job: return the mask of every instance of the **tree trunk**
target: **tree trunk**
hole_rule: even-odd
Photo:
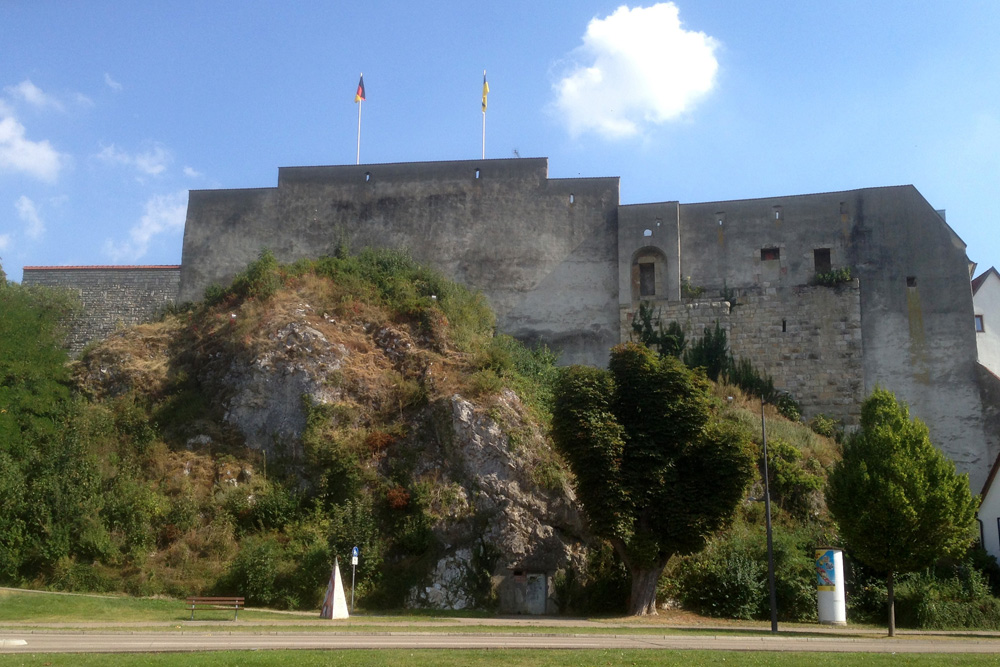
[[[646,569],[631,569],[631,592],[628,605],[628,614],[637,616],[646,615],[656,615],[656,589],[659,578],[663,571],[665,565],[659,565]]]
[[[895,637],[894,597],[894,573],[890,571],[887,578],[888,604],[888,637]]]

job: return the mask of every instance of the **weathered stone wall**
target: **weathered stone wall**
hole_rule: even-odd
[[[81,313],[72,323],[67,343],[71,354],[77,354],[88,342],[103,339],[120,327],[138,324],[148,320],[177,299],[180,281],[180,266],[100,266],[78,267],[29,267],[24,267],[22,284],[28,286],[43,286],[69,289],[77,293],[82,305]]]
[[[860,404],[864,397],[864,362],[861,325],[860,291],[857,281],[834,288],[813,286],[748,290],[731,301],[704,299],[652,302],[661,322],[677,321],[685,331],[689,344],[717,322],[727,333],[733,356],[749,359],[759,371],[772,376],[776,388],[789,392],[801,405],[805,419],[821,413],[851,425],[858,422]],[[635,312],[630,306],[622,306],[621,310],[622,340],[628,339]]]
[[[973,486],[981,485],[997,452],[985,430],[976,364],[976,346],[969,269],[964,243],[912,185],[785,197],[679,205],[680,274],[712,296],[728,289],[775,289],[778,295],[810,282],[818,271],[817,251],[828,254],[831,269],[849,267],[860,284],[861,329],[864,348],[864,396],[880,385],[910,405],[912,413],[928,424],[933,441],[954,461],[961,472],[969,472]]]
[[[562,351],[564,362],[604,365],[608,349],[617,342],[617,178],[548,179],[546,159],[500,160],[293,168],[281,168],[276,189],[191,192],[184,237],[180,299],[199,300],[210,283],[225,284],[266,246],[282,263],[329,254],[345,241],[354,251],[366,246],[408,248],[415,259],[437,268],[451,278],[484,292],[497,313],[499,329],[526,341],[541,340]]]

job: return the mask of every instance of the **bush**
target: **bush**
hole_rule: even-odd
[[[843,433],[842,428],[838,421],[832,418],[822,414],[818,414],[809,421],[809,427],[816,433],[823,436],[837,439],[841,438]]]
[[[220,593],[231,595],[243,595],[249,604],[265,606],[270,606],[279,599],[280,593],[276,584],[280,564],[283,555],[280,545],[272,535],[265,537],[250,537],[244,539],[239,552],[230,565],[227,575],[220,584]]]
[[[896,626],[919,629],[1000,629],[1000,599],[993,597],[988,576],[974,565],[979,559],[970,550],[965,559],[955,564],[942,564],[923,571],[899,576],[895,588]],[[888,612],[888,596],[884,580],[856,562],[852,562],[848,579],[848,597],[849,615],[863,622],[884,623]]]
[[[768,442],[768,467],[770,487],[772,498],[780,508],[799,520],[809,519],[814,506],[814,499],[823,485],[823,478],[807,468],[800,451],[792,445],[780,439],[773,439]]]
[[[708,616],[743,619],[765,619],[770,617],[767,564],[766,533],[762,526],[739,525],[712,541],[701,553],[677,559],[670,564],[665,578],[661,581],[660,596],[677,599],[685,608]],[[786,621],[815,621],[817,606],[813,550],[811,546],[816,538],[809,531],[786,529],[775,525],[773,536],[777,601],[779,618]]]
[[[562,613],[594,614],[603,613],[624,613],[630,589],[630,581],[628,571],[609,543],[602,541],[595,541],[590,546],[583,572],[578,572],[572,569],[564,570],[557,573],[554,582],[555,596]]]
[[[824,273],[817,273],[813,279],[814,284],[831,287],[849,282],[852,276],[850,267],[845,267]]]

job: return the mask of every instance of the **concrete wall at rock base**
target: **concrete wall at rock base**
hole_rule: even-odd
[[[24,267],[22,284],[26,286],[40,286],[70,289],[78,295],[82,309],[80,314],[72,323],[67,342],[71,354],[77,354],[88,342],[104,339],[118,328],[144,323],[177,300],[180,280],[180,266],[168,266]]]

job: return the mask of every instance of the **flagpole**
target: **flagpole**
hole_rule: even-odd
[[[482,159],[485,160],[485,134],[486,116],[487,100],[488,86],[486,78],[486,71],[484,68],[483,79],[482,113]]]
[[[357,143],[357,153],[356,164],[360,165],[360,149],[361,127],[361,112],[364,99],[362,98],[358,100],[358,107],[359,111],[358,120]],[[363,80],[363,72],[360,79]]]

